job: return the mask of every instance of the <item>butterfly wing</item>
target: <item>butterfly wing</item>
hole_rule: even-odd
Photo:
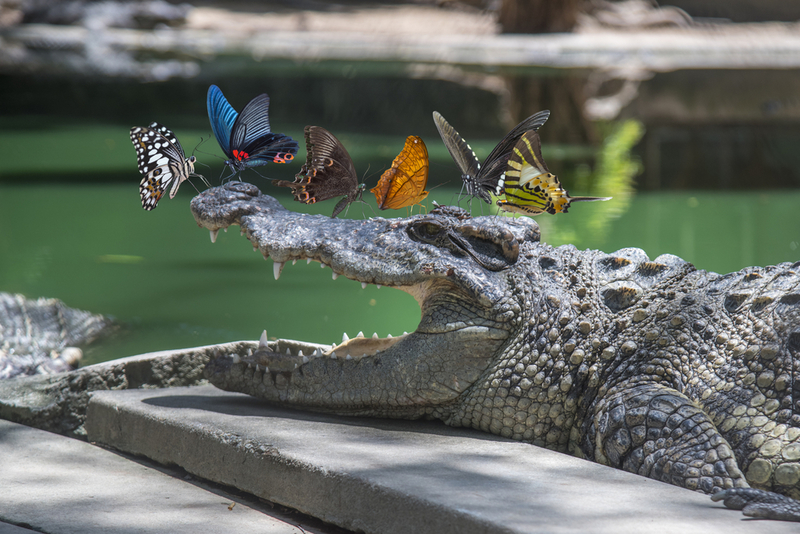
[[[609,200],[611,197],[570,197],[568,191],[562,187],[557,176],[549,172],[541,155],[540,138],[534,130],[524,133],[514,147],[507,164],[504,189],[506,200],[497,202],[501,210],[532,215],[537,215],[544,212],[552,214],[567,212],[572,201],[586,201]]]
[[[377,185],[370,191],[375,194],[379,209],[398,209],[417,204],[427,196],[428,192],[424,190],[427,184],[429,165],[427,148],[421,138],[416,136],[408,136],[404,148],[392,163],[392,167],[383,173]]]
[[[172,185],[170,193],[170,199],[175,196],[181,183],[186,180],[193,171],[193,158],[187,160],[180,144],[172,131],[154,121],[148,128],[140,127],[131,128],[130,136],[137,153],[137,162],[140,173],[144,175],[139,188],[143,208],[147,210],[153,210],[166,190]]]
[[[310,204],[346,194],[346,203],[337,204],[332,217],[336,216],[346,205],[359,197],[361,191],[353,162],[344,146],[333,134],[321,127],[315,126],[306,126],[304,131],[308,158],[293,182],[278,180],[273,181],[274,185],[291,188],[295,199],[301,203]]]
[[[516,144],[527,131],[537,131],[546,122],[550,115],[550,110],[543,110],[529,117],[513,128],[496,146],[486,158],[476,179],[480,187],[487,191],[500,195],[503,187],[502,178],[503,174],[506,170],[506,165]]]
[[[230,158],[233,156],[230,150],[231,144],[231,132],[239,114],[233,108],[224,97],[220,89],[215,85],[210,85],[207,95],[207,109],[212,130],[223,152]]]
[[[476,177],[478,176],[481,166],[480,162],[474,152],[464,138],[446,121],[442,115],[435,111],[433,111],[433,118],[440,135],[452,158],[462,172],[462,180],[466,189],[468,194],[479,197],[488,203],[490,199],[489,195],[485,193],[477,187]]]
[[[451,156],[463,174],[467,175],[475,176],[480,168],[480,162],[472,149],[462,136],[446,121],[442,115],[435,111],[433,113],[434,121],[442,139]]]
[[[293,160],[299,147],[296,141],[284,134],[271,132],[269,120],[269,98],[267,94],[261,94],[250,101],[235,121],[231,130],[230,147],[232,158],[241,161],[247,167],[261,166],[271,162],[280,163],[285,163]]]

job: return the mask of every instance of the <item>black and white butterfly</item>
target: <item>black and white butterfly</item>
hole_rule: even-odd
[[[305,204],[311,204],[339,196],[345,195],[335,206],[331,217],[335,218],[349,204],[361,199],[364,191],[364,184],[358,185],[358,177],[352,160],[342,143],[330,132],[320,126],[306,126],[304,130],[307,153],[307,159],[293,182],[282,180],[273,180],[273,185],[291,188],[295,200]]]
[[[516,143],[524,133],[531,130],[536,131],[546,122],[550,115],[550,110],[543,110],[529,117],[513,128],[498,144],[484,161],[482,166],[480,161],[464,138],[437,112],[433,111],[433,118],[441,137],[451,156],[461,171],[463,184],[468,194],[491,204],[490,192],[499,196],[502,192],[502,183],[507,164]]]
[[[147,127],[135,127],[131,129],[130,136],[137,153],[137,160],[139,171],[144,176],[140,183],[139,189],[143,208],[147,210],[153,210],[167,189],[171,186],[169,197],[174,198],[181,183],[193,175],[198,176],[194,172],[195,156],[186,158],[184,151],[173,132],[157,122],[153,122]]]

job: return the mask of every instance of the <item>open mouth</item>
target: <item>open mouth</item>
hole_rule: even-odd
[[[508,282],[506,276],[494,274],[513,266],[518,259],[520,243],[539,240],[536,223],[498,222],[493,219],[473,219],[461,208],[438,206],[430,214],[393,219],[378,217],[361,220],[338,219],[292,212],[254,186],[243,182],[232,182],[199,194],[192,202],[192,211],[198,225],[209,230],[212,242],[216,241],[219,230],[238,225],[241,233],[264,258],[273,260],[273,276],[277,281],[288,264],[315,261],[330,269],[333,281],[341,276],[362,284],[395,288],[413,296],[422,310],[420,320],[414,332],[382,338],[375,335],[343,335],[341,343],[330,345],[278,339],[270,342],[264,334],[260,343],[247,354],[231,355],[232,363],[243,362],[277,373],[290,372],[329,375],[335,369],[358,367],[358,372],[368,375],[377,371],[384,363],[397,368],[398,380],[406,380],[434,360],[442,360],[458,374],[465,358],[482,359],[493,353],[509,336],[508,322],[515,319],[519,302],[506,299]]]
[[[375,333],[369,336],[360,331],[352,338],[343,332],[341,343],[331,345],[281,339],[270,341],[265,330],[259,341],[258,347],[243,355],[233,355],[233,363],[243,362],[267,371],[282,372],[292,371],[315,358],[320,358],[358,361],[363,358],[380,354],[412,335],[407,332],[397,336],[388,335],[382,339]],[[371,284],[380,289],[383,285],[375,282],[360,280],[350,273],[339,272],[332,266],[332,262],[326,262],[322,257],[316,258],[301,254],[296,257],[281,258],[283,261],[272,258],[269,252],[260,250],[255,240],[251,240],[254,251],[260,251],[266,260],[273,259],[273,277],[278,281],[287,264],[295,265],[299,261],[305,260],[307,264],[317,261],[321,268],[331,268],[332,280],[337,280],[341,275],[360,283],[363,290]],[[423,283],[412,286],[390,286],[412,295],[422,307],[424,296]],[[219,232],[219,228],[210,231],[211,242],[215,243]],[[240,236],[248,235],[244,228],[240,226]],[[227,233],[228,227],[221,227]]]

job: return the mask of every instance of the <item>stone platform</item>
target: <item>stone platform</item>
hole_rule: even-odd
[[[210,386],[181,388],[95,392],[90,403],[85,427],[90,441],[169,465],[177,465],[192,474],[295,509],[346,529],[379,533],[424,532],[448,533],[525,532],[641,532],[645,529],[684,534],[796,532],[797,524],[748,519],[711,501],[707,496],[540,448],[465,429],[454,429],[432,421],[402,421],[344,418],[271,407],[244,395],[224,392]],[[116,485],[129,488],[125,472],[120,472]],[[74,477],[82,477],[82,466],[74,464]],[[228,508],[212,501],[207,508]],[[110,454],[98,448],[97,455]]]

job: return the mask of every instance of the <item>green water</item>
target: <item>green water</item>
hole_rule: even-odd
[[[329,343],[341,341],[343,332],[388,335],[416,329],[420,310],[411,296],[389,288],[366,287],[342,277],[336,281],[316,263],[287,265],[279,281],[273,280],[271,260],[266,262],[236,230],[221,234],[213,245],[207,232],[196,227],[188,205],[195,190],[185,183],[174,201],[164,197],[152,213],[142,210],[138,193],[139,177],[126,123],[76,122],[59,117],[33,116],[0,117],[0,291],[59,298],[69,306],[114,316],[121,326],[117,334],[85,350],[84,364],[147,352],[255,338],[266,328],[270,336]],[[611,202],[574,204],[567,215],[538,217],[544,241],[552,245],[570,244],[609,252],[626,247],[641,247],[653,258],[662,253],[676,254],[706,270],[728,273],[748,266],[800,261],[800,190],[635,193],[631,178],[641,166],[630,151],[640,134],[629,123],[599,149],[594,172],[589,166],[595,149],[546,143],[542,150],[549,165],[573,194],[614,195]],[[355,161],[357,171],[371,187],[403,146],[405,134],[369,134],[336,130]],[[443,144],[434,134],[426,137],[431,160],[430,194],[425,203],[452,204],[457,198],[458,173]],[[286,189],[274,187],[250,170],[242,177],[277,197],[288,209],[330,215],[335,201],[306,206],[293,202]],[[215,184],[222,172],[218,148],[213,140],[197,148],[199,161],[213,166],[197,168]],[[175,131],[189,153],[211,133],[200,126],[181,129],[178,121]],[[271,178],[292,179],[305,155],[303,147],[295,163],[259,168]],[[367,193],[372,209],[357,203],[348,210],[351,218],[371,217],[376,211],[372,194]],[[470,139],[479,157],[486,157],[497,139]],[[474,202],[474,215],[491,213],[487,205]],[[291,127],[283,131],[302,140],[302,131]],[[386,217],[405,216],[406,210],[379,213]],[[185,123],[202,123],[188,114]]]
[[[211,244],[208,232],[197,227],[188,208],[194,190],[185,183],[175,200],[163,199],[155,211],[142,211],[138,196],[138,178],[133,169],[129,184],[31,185],[0,184],[0,278],[2,290],[22,293],[29,297],[58,297],[71,306],[114,316],[124,327],[116,336],[87,350],[84,364],[151,351],[255,338],[266,328],[270,336],[330,343],[341,341],[342,332],[386,335],[415,330],[420,310],[410,295],[388,288],[366,287],[344,278],[332,281],[330,269],[320,269],[318,263],[287,265],[279,281],[272,279],[272,261],[265,261],[234,228]],[[651,257],[673,252],[703,269],[727,273],[748,266],[800,260],[800,191],[768,191],[761,193],[651,193],[634,195],[625,213],[598,226],[597,214],[610,203],[575,204],[567,215],[539,217],[545,241],[556,246],[571,241],[581,248],[596,248],[607,251],[628,247],[642,247]],[[278,197],[286,207],[327,214],[334,207],[332,201],[305,208],[284,194]],[[441,203],[452,202],[456,190],[439,187],[428,197]],[[372,212],[355,204],[348,216],[359,218]],[[252,181],[266,191],[282,193],[255,176]],[[402,211],[381,215],[402,216]]]

